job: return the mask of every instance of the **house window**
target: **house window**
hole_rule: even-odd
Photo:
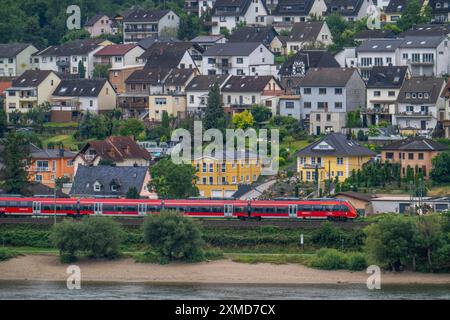
[[[424,154],[422,153],[418,153],[418,159],[420,160],[424,160]]]
[[[394,153],[392,152],[387,152],[386,155],[386,159],[394,159]]]
[[[202,166],[202,172],[204,172],[205,174],[206,170],[206,163],[203,163]]]
[[[112,192],[116,192],[117,190],[117,186],[115,185],[111,185],[111,190]]]
[[[317,105],[318,109],[324,109],[328,107],[328,106],[327,102],[318,102]]]
[[[408,153],[408,160],[414,160],[414,153]]]
[[[166,98],[155,98],[155,104],[158,105],[166,105],[167,103]]]
[[[337,164],[339,165],[343,165],[343,157],[337,157]]]
[[[90,100],[89,103],[90,107],[93,107],[93,100]]]
[[[331,114],[327,114],[326,117],[326,121],[329,122],[331,121]]]
[[[341,102],[335,102],[335,109],[342,109],[343,107],[343,103]]]
[[[304,94],[311,94],[311,88],[304,88],[303,91]]]
[[[316,121],[319,121],[320,123],[321,119],[320,114],[316,114]]]
[[[36,183],[37,182],[41,182],[42,180],[42,175],[36,175],[35,178]]]
[[[390,97],[394,97],[395,95],[395,91],[388,91],[388,96]]]
[[[325,88],[319,88],[319,94],[322,95],[326,95],[327,93],[327,89]]]
[[[306,109],[310,109],[311,107],[311,102],[309,102],[305,101],[304,104],[304,108]]]
[[[294,107],[294,102],[292,101],[286,101],[285,104],[285,108],[289,109],[293,109]]]
[[[237,64],[242,64],[243,62],[243,58],[237,58],[236,61]]]
[[[209,171],[211,174],[214,170],[214,165],[215,164],[211,163],[209,165]]]
[[[189,96],[189,101],[191,104],[194,103],[194,96],[192,95]]]
[[[101,187],[100,183],[96,182],[94,185],[94,191],[98,192],[101,191]]]
[[[335,95],[342,95],[342,88],[335,88]]]
[[[343,175],[343,171],[337,171],[337,175],[338,177],[342,177]]]
[[[208,58],[208,64],[215,64],[216,63],[216,59],[214,58]]]
[[[209,177],[209,184],[212,185],[214,184],[214,178],[213,177]]]
[[[308,171],[306,173],[306,180],[311,180],[311,173],[312,172]]]
[[[376,97],[380,97],[381,96],[381,92],[379,91],[374,91],[374,96]]]

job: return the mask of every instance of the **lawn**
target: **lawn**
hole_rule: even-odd
[[[283,141],[280,145],[280,149],[285,148],[289,153],[291,159],[284,164],[281,168],[282,169],[286,169],[295,166],[296,161],[296,157],[295,154],[300,150],[308,145],[310,143],[306,140],[296,140],[289,143]]]
[[[44,124],[44,128],[76,128],[78,127],[78,123],[76,122],[61,122],[63,123],[57,122],[48,122]]]
[[[430,187],[429,191],[427,192],[427,196],[448,196],[450,193],[450,185],[441,185],[439,186],[434,186]]]
[[[72,135],[64,134],[59,134],[61,135],[56,135],[48,137],[49,136],[40,136],[40,140],[42,141],[44,147],[46,147],[51,141],[55,144],[63,143],[64,147],[74,151],[78,150],[78,143],[81,141],[77,141]]]

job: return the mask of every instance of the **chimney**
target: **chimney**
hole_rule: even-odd
[[[62,145],[60,145],[59,150],[59,157],[62,158],[64,157],[64,149]]]

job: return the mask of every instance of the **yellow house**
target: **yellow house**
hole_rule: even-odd
[[[161,121],[164,110],[170,115],[177,116],[179,112],[185,112],[187,107],[186,97],[185,95],[171,94],[162,94],[160,95],[153,95],[149,96],[149,116],[148,116],[151,121]]]
[[[333,181],[337,177],[341,182],[350,176],[353,170],[357,170],[362,168],[363,164],[367,163],[376,153],[362,146],[357,142],[353,140],[348,140],[346,136],[340,133],[330,133],[323,138],[309,145],[297,153],[297,170],[302,181],[311,182],[316,181],[316,169],[318,173],[318,180],[322,182],[331,178]]]
[[[259,177],[261,172],[261,166],[259,161],[257,155],[247,151],[235,152],[235,156],[229,160],[225,159],[220,159],[210,156],[203,156],[193,160],[192,164],[196,169],[198,179],[196,184],[200,191],[200,195],[206,197],[231,197],[238,189],[239,185],[249,185],[256,181]]]

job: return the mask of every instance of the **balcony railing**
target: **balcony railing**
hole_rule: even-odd
[[[323,169],[324,167],[325,166],[321,163],[314,164],[310,164],[304,163],[305,164],[300,164],[304,167],[302,168],[309,169],[315,169],[317,167],[319,169]]]
[[[407,62],[412,65],[434,65],[435,61],[433,60],[429,60],[425,61],[421,60],[416,60],[408,59]]]
[[[31,170],[35,172],[50,172],[50,168],[48,167],[32,167]]]
[[[229,62],[227,63],[216,63],[215,66],[219,68],[225,68],[223,69],[230,68],[232,67],[232,64]]]
[[[432,116],[431,112],[427,111],[413,112],[405,111],[407,112],[400,112],[396,115],[398,116],[407,117],[432,117]]]
[[[66,60],[57,60],[56,63],[57,66],[60,67],[69,67],[70,65],[70,61]]]

